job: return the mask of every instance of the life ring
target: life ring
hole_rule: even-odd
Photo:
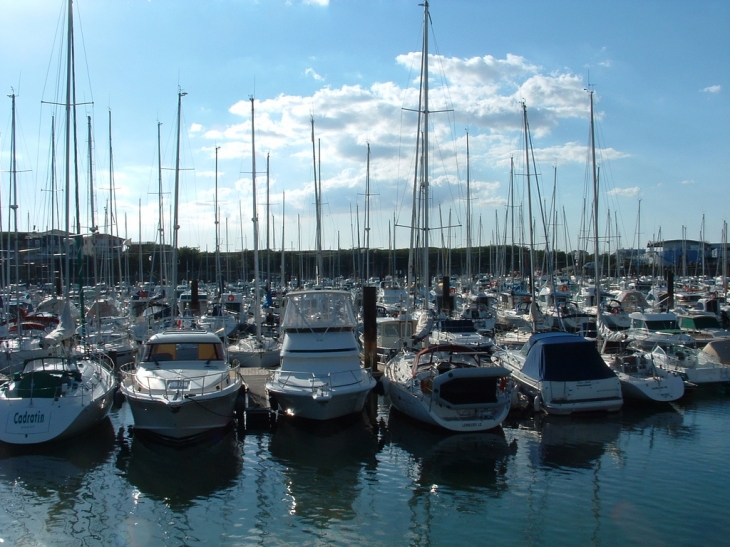
[[[228,301],[231,302],[235,301],[235,296],[233,294],[229,294],[227,298]]]
[[[611,309],[611,313],[615,315],[619,314],[619,310],[620,311],[618,307],[612,307]]]
[[[508,381],[507,377],[503,377],[500,381],[499,386],[500,391],[504,391],[506,389]]]
[[[455,295],[456,291],[454,287],[450,287],[449,290],[449,295],[451,296]]]
[[[568,287],[566,285],[562,285],[560,288],[561,293],[562,292],[566,292],[568,291]]]

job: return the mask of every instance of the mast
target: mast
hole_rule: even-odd
[[[252,201],[253,215],[252,220],[253,224],[254,254],[254,316],[256,328],[256,336],[260,341],[261,333],[261,297],[259,287],[259,267],[258,244],[258,226],[256,188],[255,140],[254,119],[254,97],[250,96],[251,106],[251,126],[252,148]]]
[[[315,205],[316,227],[315,242],[316,264],[315,283],[319,286],[323,273],[322,253],[321,230],[321,218],[320,205],[321,201],[320,188],[318,184],[318,175],[316,154],[314,134],[314,120],[312,115],[311,120],[311,135],[313,151],[314,184],[315,198]]]
[[[158,122],[157,130],[158,150],[158,229],[160,240],[160,283],[167,278],[166,273],[167,269],[166,264],[166,259],[164,229],[164,215],[163,202],[162,179],[161,141],[160,130],[162,123]]]
[[[15,282],[19,284],[19,265],[20,259],[18,245],[18,228],[17,213],[18,209],[17,196],[17,169],[16,146],[16,95],[14,91],[10,96],[12,105],[11,122],[11,140],[10,191],[11,195],[9,204],[10,214],[13,218],[13,230],[15,237],[14,247],[15,267]],[[10,234],[11,230],[9,225],[8,234],[8,243],[10,243]],[[22,323],[19,316],[17,325],[20,327]],[[11,279],[9,269],[8,271],[8,279]],[[8,251],[10,248],[10,244],[8,244]],[[10,225],[10,217],[8,221]]]
[[[282,248],[281,257],[281,286],[286,289],[285,272],[285,192],[282,192],[282,223],[281,250]]]
[[[98,272],[96,252],[96,233],[98,230],[95,219],[94,181],[93,180],[93,161],[92,138],[92,127],[91,116],[87,116],[88,136],[88,150],[89,172],[89,195],[90,205],[91,227],[91,242],[93,262],[94,284],[95,286],[98,282]]]
[[[370,244],[370,170],[370,146],[368,141],[367,146],[366,182],[365,217],[364,237],[365,249],[365,263],[366,261],[365,276],[367,282],[370,278],[370,262],[369,258]]]
[[[224,288],[222,280],[222,274],[220,256],[220,227],[218,201],[218,152],[221,146],[216,146],[215,151],[215,203],[214,207],[215,241],[216,278],[216,282],[218,287],[218,292],[219,300]]]
[[[529,291],[531,295],[535,296],[534,277],[534,271],[535,267],[534,258],[534,238],[532,212],[531,187],[530,176],[529,143],[529,133],[526,109],[526,102],[523,101],[522,105],[523,109],[523,121],[525,146],[526,168],[526,180],[528,199],[528,213],[529,235],[530,248],[529,251],[529,269],[528,273],[529,285]]]
[[[266,283],[270,290],[271,287],[271,250],[270,227],[270,221],[271,217],[270,208],[270,154],[267,152],[266,165],[266,245],[267,267],[267,272]]]
[[[467,167],[467,181],[466,188],[467,192],[466,205],[466,242],[467,246],[466,257],[466,265],[467,281],[469,289],[471,290],[472,284],[471,246],[472,248],[471,233],[471,222],[470,191],[470,173],[469,150],[469,135],[467,130],[466,137]]]
[[[188,93],[179,90],[178,95],[177,120],[176,157],[174,191],[173,216],[173,236],[172,249],[171,272],[171,297],[173,314],[177,315],[178,311],[177,309],[176,294],[178,270],[178,244],[179,218],[178,210],[179,200],[180,157],[181,112],[182,97],[186,96]]]
[[[428,33],[429,13],[428,9],[429,5],[428,0],[424,0],[424,23],[422,67],[423,105],[423,170],[422,174],[423,196],[423,274],[424,295],[427,303],[430,290],[429,261],[429,220],[428,216],[429,198],[429,167],[428,156],[429,136],[428,131],[429,127],[428,122],[429,111],[428,94]]]
[[[71,175],[70,171],[71,163],[71,124],[72,120],[71,109],[73,103],[72,96],[73,50],[73,31],[72,4],[73,0],[69,0],[67,18],[68,22],[67,51],[66,76],[66,100],[65,104],[66,118],[65,145],[65,228],[66,234],[64,248],[64,286],[66,295],[70,294],[70,250],[69,237],[71,232],[70,227],[70,220],[71,216],[70,209]]]
[[[588,90],[590,101],[590,133],[591,153],[593,184],[594,197],[593,204],[594,232],[594,284],[596,292],[597,302],[600,302],[599,269],[599,252],[598,221],[599,195],[598,180],[595,153],[594,109],[593,102],[593,90]],[[597,338],[600,338],[601,316],[599,307],[596,316]]]

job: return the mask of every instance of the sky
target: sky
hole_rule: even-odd
[[[80,223],[85,234],[94,225],[135,242],[159,241],[160,202],[165,243],[171,243],[176,174],[178,98],[182,95],[178,182],[178,246],[231,252],[253,248],[253,163],[261,248],[312,249],[315,245],[315,163],[322,188],[322,247],[327,249],[408,247],[416,153],[418,96],[425,10],[414,0],[74,0],[74,43]],[[728,213],[730,86],[730,3],[725,0],[503,1],[475,0],[431,0],[429,7],[429,223],[431,246],[465,247],[467,243],[467,188],[471,207],[471,245],[529,241],[528,211],[532,210],[535,243],[559,248],[592,250],[590,212],[593,201],[589,89],[593,95],[599,212],[598,231],[603,250],[643,246],[650,240],[687,238],[719,243]],[[4,230],[39,231],[65,226],[66,0],[0,0],[0,85],[7,96],[15,95],[15,178],[11,173],[12,98],[0,100],[0,220]],[[534,160],[526,177],[523,104]],[[70,226],[75,224],[75,193],[72,189]]]

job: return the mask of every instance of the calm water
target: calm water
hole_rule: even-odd
[[[91,435],[51,449],[19,450],[0,445],[0,543],[13,546],[306,545],[384,545],[663,546],[730,545],[730,472],[730,391],[703,388],[679,404],[659,408],[626,406],[618,415],[555,419],[511,418],[498,433],[446,436],[425,430],[388,409],[387,399],[378,398],[376,428],[362,420],[314,428],[282,421],[274,432],[231,432],[203,444],[179,450],[132,436],[129,406],[113,411],[108,421]]]

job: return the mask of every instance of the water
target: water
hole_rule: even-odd
[[[102,546],[376,545],[661,546],[729,545],[730,531],[728,456],[730,452],[730,394],[719,388],[703,388],[678,404],[658,408],[625,406],[620,413],[572,418],[511,417],[498,432],[449,436],[426,430],[389,410],[386,399],[378,397],[376,428],[361,420],[311,427],[283,421],[275,431],[239,432],[234,429],[204,443],[181,450],[132,436],[132,418],[128,406],[113,410],[108,421],[89,435],[51,448],[18,449],[0,445],[0,543],[16,546]]]

